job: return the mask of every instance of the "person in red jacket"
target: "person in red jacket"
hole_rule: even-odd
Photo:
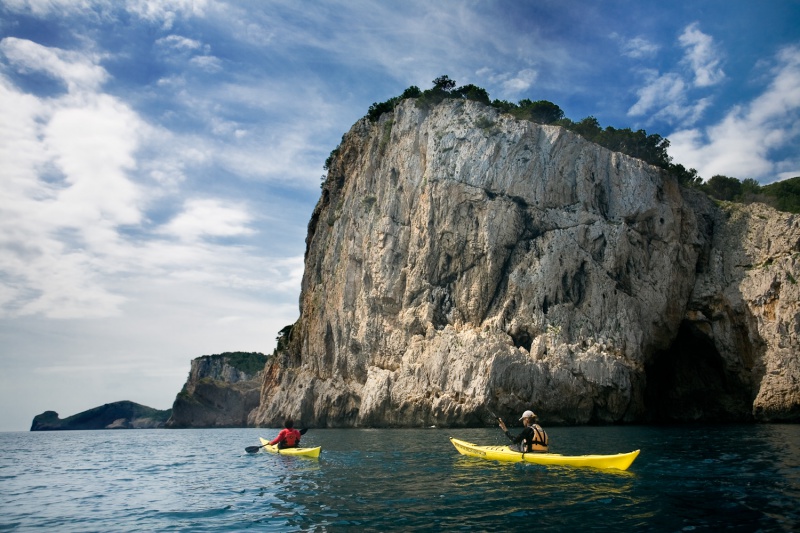
[[[276,438],[269,442],[270,446],[277,444],[278,449],[291,448],[298,446],[301,436],[301,432],[293,428],[293,419],[286,419],[284,425],[284,429],[282,429]]]

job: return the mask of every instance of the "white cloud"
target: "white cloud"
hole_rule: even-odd
[[[42,129],[42,147],[64,177],[65,187],[58,191],[54,202],[46,207],[62,226],[81,227],[87,224],[137,224],[141,218],[142,193],[126,173],[136,167],[135,153],[139,146],[139,133],[146,128],[135,113],[123,103],[107,95],[94,95],[82,95],[77,98],[64,98],[54,107],[47,123]]]
[[[108,76],[105,70],[97,64],[98,57],[52,48],[45,47],[31,41],[12,37],[8,37],[0,41],[0,50],[6,57],[11,65],[22,72],[41,72],[49,75],[58,80],[63,81],[70,92],[95,90],[105,82]]]
[[[696,123],[710,104],[710,97],[690,99],[691,89],[707,87],[716,84],[724,78],[724,74],[719,66],[720,61],[715,53],[715,48],[712,38],[699,30],[696,22],[685,28],[678,40],[680,45],[685,51],[680,63],[689,65],[691,69],[691,79],[677,69],[663,73],[650,69],[641,70],[646,83],[636,91],[638,99],[628,110],[628,116],[642,116],[649,115],[649,119],[659,119],[669,123],[680,123],[686,126]]]
[[[618,42],[622,55],[636,59],[654,57],[661,47],[641,36],[629,39],[626,39],[616,33],[612,33],[611,38]]]
[[[629,110],[628,115],[643,115],[655,107],[662,105],[663,102],[675,102],[682,99],[686,89],[684,80],[677,74],[671,73],[660,75],[653,71],[649,71],[649,76],[650,80],[646,85],[637,92],[639,99]]]
[[[91,8],[99,3],[97,0],[4,0],[3,3],[7,9],[20,13],[30,13],[35,16],[40,17],[51,15],[64,15],[68,13],[84,12],[93,9]]]
[[[651,118],[657,118],[669,122],[679,121],[690,124],[696,122],[710,103],[707,98],[702,98],[690,104],[687,97],[687,89],[685,80],[679,75],[674,73],[668,73],[661,75],[653,75],[650,82],[637,92],[639,99],[628,111],[629,116],[641,116],[649,113]]]
[[[537,76],[537,72],[532,69],[523,69],[511,78],[503,82],[502,84],[505,91],[512,94],[518,94],[530,88],[536,80]]]
[[[0,313],[4,318],[36,315],[61,319],[118,316],[131,301],[141,298],[141,284],[156,278],[164,283],[194,283],[237,290],[295,292],[300,284],[294,258],[288,266],[280,266],[283,259],[263,260],[274,266],[264,269],[257,249],[236,244],[242,239],[256,237],[255,219],[244,203],[208,198],[179,201],[189,173],[220,161],[207,138],[179,135],[148,125],[134,110],[117,98],[101,91],[108,74],[95,63],[97,56],[45,47],[28,41],[6,39],[0,45],[6,60],[5,72],[37,70],[65,83],[70,90],[65,94],[43,98],[21,92],[4,73],[0,77],[0,155],[3,186],[0,192]],[[147,213],[154,208],[169,221],[160,226]],[[240,137],[241,128],[234,123],[229,128],[231,138]],[[168,216],[178,202],[181,206],[178,215]]]
[[[254,230],[247,226],[253,220],[242,205],[226,205],[219,200],[211,199],[194,199],[186,201],[183,211],[167,224],[162,227],[160,231],[178,238],[184,241],[194,241],[206,237],[231,237],[249,235],[253,234]]]
[[[13,205],[13,201],[20,195],[28,195],[33,197],[50,196],[49,188],[36,180],[37,172],[45,167],[48,159],[41,147],[39,139],[39,125],[38,120],[45,112],[46,105],[34,96],[18,92],[7,79],[0,74],[0,114],[3,118],[0,122],[0,158],[2,162],[0,168],[3,178],[3,185],[0,189],[0,208],[6,208]]]
[[[176,20],[181,16],[192,16],[203,17],[209,4],[208,0],[128,0],[126,3],[126,9],[146,21],[160,23],[163,29],[168,30],[172,28]]]
[[[111,292],[96,281],[105,269],[106,256],[120,244],[116,226],[140,222],[141,191],[125,174],[135,166],[134,154],[137,148],[140,122],[132,111],[118,100],[96,91],[107,77],[104,69],[92,63],[97,57],[42,46],[32,42],[8,38],[0,44],[10,66],[22,72],[42,72],[65,83],[70,92],[60,97],[44,99],[20,93],[6,77],[2,77],[0,105],[3,117],[13,117],[12,124],[5,121],[0,133],[3,161],[3,189],[0,206],[0,270],[8,282],[4,288],[0,312],[13,315],[40,314],[52,317],[101,316],[115,313],[124,298]]]
[[[485,67],[476,71],[476,76],[487,79],[490,83],[499,85],[504,93],[512,97],[514,97],[527,90],[536,82],[538,75],[537,71],[533,69],[525,69],[515,72],[494,72],[491,68]]]
[[[800,47],[790,47],[782,50],[777,56],[770,83],[763,93],[748,104],[735,107],[718,123],[703,129],[684,129],[670,135],[670,152],[676,161],[688,167],[696,168],[705,180],[718,173],[742,179],[751,178],[766,182],[772,181],[776,178],[800,175],[800,156],[792,149],[793,154],[782,160],[774,161],[771,156],[773,151],[797,146],[800,133]]]
[[[187,63],[204,71],[213,73],[222,70],[222,61],[218,58],[210,54],[212,48],[208,45],[205,45],[197,40],[173,34],[163,38],[158,39],[155,43],[159,50],[163,59],[167,62],[176,65],[183,65]],[[172,80],[165,80],[158,81],[160,85],[174,83],[175,79],[174,74]],[[185,81],[181,80],[180,85],[184,85]]]
[[[222,61],[218,58],[213,56],[207,55],[193,57],[189,63],[207,72],[219,72],[222,68]]]
[[[180,95],[178,113],[190,113],[193,120],[201,122],[205,126],[184,135],[185,149],[192,147],[206,159],[205,166],[218,165],[235,176],[251,180],[287,184],[295,188],[318,191],[319,179],[325,158],[341,139],[343,121],[358,118],[352,109],[328,98],[328,94],[313,79],[299,83],[292,79],[266,77],[210,84],[204,89],[189,87]]]
[[[684,61],[690,65],[694,75],[694,84],[698,87],[705,87],[717,84],[724,79],[725,75],[720,66],[721,60],[712,38],[700,31],[698,22],[688,25],[679,38],[679,43],[686,51]]]
[[[192,51],[201,49],[203,45],[200,41],[173,34],[166,37],[161,38],[156,41],[156,45],[165,49],[171,49],[183,52],[188,51]]]

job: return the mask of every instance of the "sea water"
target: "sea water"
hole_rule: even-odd
[[[245,447],[259,444],[258,436],[274,437],[279,429],[139,430],[0,433],[0,531],[110,531],[670,531],[800,531],[800,425],[654,426],[547,428],[554,452],[565,454],[616,453],[642,449],[628,472],[493,462],[461,456],[449,442],[449,436],[487,445],[507,442],[499,429],[311,429],[302,439],[305,446],[323,446],[319,459],[246,453]]]

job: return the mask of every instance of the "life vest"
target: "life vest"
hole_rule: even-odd
[[[300,440],[301,434],[298,430],[285,428],[279,434],[273,442],[276,442],[278,448],[289,448],[297,446]]]
[[[301,436],[299,431],[295,429],[288,429],[284,437],[283,444],[284,442],[285,447],[292,447],[296,446],[299,441]]]
[[[548,451],[548,438],[546,432],[537,424],[533,424],[531,427],[533,435],[531,443],[524,439],[525,449],[527,452],[538,451],[544,452]]]

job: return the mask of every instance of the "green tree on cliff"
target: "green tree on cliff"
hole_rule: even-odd
[[[433,90],[445,92],[449,92],[457,86],[455,80],[451,80],[447,75],[443,75],[433,80],[434,87]]]
[[[766,195],[772,199],[772,205],[778,209],[793,213],[800,213],[800,176],[773,183],[762,187],[761,191]]]
[[[703,190],[711,196],[720,200],[729,201],[739,198],[742,192],[742,183],[737,179],[722,175],[714,175],[703,185]]]
[[[564,113],[559,106],[546,100],[532,101],[528,99],[524,99],[519,101],[517,112],[513,113],[516,117],[532,121],[537,123],[550,124],[554,123],[564,118]]]
[[[480,102],[486,105],[490,105],[490,101],[488,93],[484,89],[471,84],[457,88],[451,91],[452,96],[459,96],[466,99]]]

